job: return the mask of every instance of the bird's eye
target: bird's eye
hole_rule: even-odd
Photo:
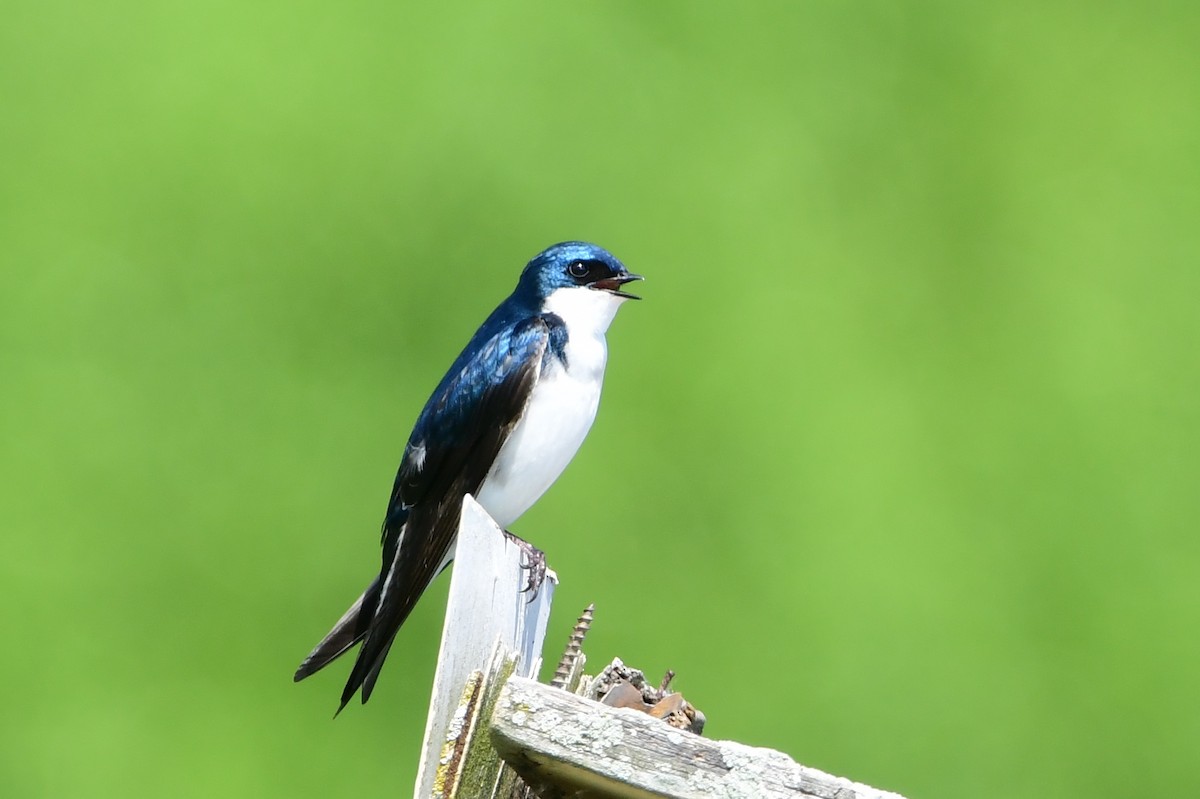
[[[567,268],[568,274],[572,277],[578,279],[586,277],[589,271],[587,263],[577,261],[571,263]]]

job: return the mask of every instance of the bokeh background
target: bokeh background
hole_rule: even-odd
[[[0,794],[10,797],[406,796],[411,791],[448,580],[442,578],[403,630],[373,701],[330,722],[348,661],[297,687],[291,670],[371,576],[387,490],[414,417],[446,366],[535,252],[561,238],[596,240],[649,278],[611,329],[607,391],[591,437],[561,481],[514,529],[543,546],[562,578],[550,640],[556,650],[580,607],[596,602],[592,663],[618,656],[653,673],[675,668],[678,687],[709,716],[709,735],[782,749],[806,763],[915,797],[1200,794],[1199,354],[1200,12],[1193,2],[538,3],[12,2],[0,25],[0,472],[4,722],[0,726]]]

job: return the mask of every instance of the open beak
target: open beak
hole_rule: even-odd
[[[620,287],[627,283],[645,279],[640,275],[629,273],[625,273],[614,277],[598,280],[587,285],[591,288],[605,291],[616,296],[628,299],[642,299],[637,295],[622,291]]]

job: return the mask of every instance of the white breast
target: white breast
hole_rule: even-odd
[[[502,527],[512,524],[552,485],[579,449],[594,420],[599,402],[607,354],[604,334],[622,300],[606,293],[582,288],[557,290],[546,303],[546,311],[558,314],[567,325],[566,368],[555,358],[548,358],[534,387],[522,418],[502,447],[496,460],[476,498]]]

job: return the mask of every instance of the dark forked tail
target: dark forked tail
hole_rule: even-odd
[[[457,530],[458,514],[445,512],[445,505],[460,508],[462,495],[458,494],[457,504],[431,503],[423,508],[405,509],[397,524],[385,524],[383,547],[383,567],[380,574],[297,669],[294,679],[299,681],[322,668],[356,644],[362,643],[343,691],[338,714],[360,689],[364,703],[369,699],[396,634],[431,581],[452,557],[454,537]]]

